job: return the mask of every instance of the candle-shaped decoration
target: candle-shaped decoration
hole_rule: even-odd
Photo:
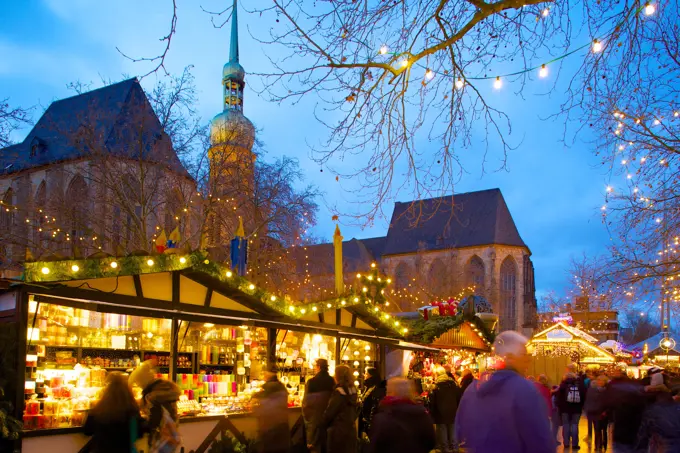
[[[336,227],[333,240],[334,246],[334,255],[335,277],[335,281],[336,293],[338,296],[344,293],[343,266],[342,248],[343,248],[342,244],[343,238],[340,231],[339,227],[336,223]]]

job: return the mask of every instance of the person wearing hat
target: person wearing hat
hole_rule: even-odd
[[[382,380],[378,370],[373,367],[367,367],[364,379],[364,389],[360,396],[359,419],[359,436],[361,437],[364,432],[367,436],[370,432],[371,422],[380,402],[386,396],[386,381]]]
[[[477,453],[555,453],[556,444],[549,425],[547,408],[534,384],[524,378],[530,359],[526,349],[527,338],[517,332],[505,331],[498,335],[494,343],[494,353],[502,359],[502,367],[490,375],[471,384],[464,393],[459,406],[455,424],[459,442],[465,443],[465,449]]]
[[[264,374],[264,382],[260,392],[253,395],[256,403],[254,410],[257,422],[256,452],[261,453],[288,453],[290,449],[291,438],[288,420],[288,393],[284,384],[279,381],[276,368],[272,365]]]
[[[321,419],[330,399],[332,393],[335,387],[335,380],[330,376],[328,362],[326,359],[320,358],[315,361],[315,376],[308,380],[305,385],[305,392],[302,403],[302,412],[305,423],[307,443],[308,449],[313,453],[325,453],[326,437],[326,433],[321,431],[320,425]]]

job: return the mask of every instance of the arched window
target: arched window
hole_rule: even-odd
[[[434,260],[430,266],[428,274],[428,283],[430,292],[437,297],[447,297],[449,289],[448,286],[449,279],[447,273],[447,268],[441,260],[437,258]]]
[[[468,286],[475,286],[475,294],[483,294],[485,287],[485,268],[484,263],[480,257],[475,254],[468,262],[466,268],[466,282]]]
[[[73,252],[76,247],[83,247],[90,244],[84,240],[88,236],[89,191],[84,176],[77,174],[71,181],[67,190],[65,199],[67,203],[66,213],[70,227],[68,232],[70,235],[71,248]]]
[[[511,330],[516,328],[516,298],[517,267],[513,258],[509,256],[501,263],[500,274],[500,330]]]
[[[34,249],[40,254],[42,254],[48,246],[48,234],[46,230],[46,213],[47,209],[46,196],[46,186],[45,181],[42,181],[37,189],[34,200],[35,218],[33,225]]]

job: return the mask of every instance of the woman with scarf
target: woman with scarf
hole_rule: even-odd
[[[360,437],[365,433],[367,436],[370,432],[371,422],[380,402],[386,396],[386,381],[381,379],[379,372],[376,368],[369,367],[366,371],[365,379],[364,383],[365,389],[360,398],[359,433]]]

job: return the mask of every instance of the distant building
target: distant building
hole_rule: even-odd
[[[381,271],[393,279],[389,295],[398,305],[395,310],[412,311],[437,299],[455,296],[462,288],[475,287],[474,292],[486,298],[498,316],[501,330],[523,330],[529,333],[535,328],[536,308],[534,273],[530,250],[521,238],[500,190],[492,189],[443,197],[395,204],[387,236],[367,239],[352,239],[343,243],[343,261],[345,285],[351,285],[356,279],[356,274],[368,271],[372,262],[377,263]],[[303,280],[297,297],[301,299],[324,297],[333,293],[334,283],[333,245],[329,243],[296,248],[292,252],[297,264],[297,272]]]
[[[618,341],[620,328],[618,318],[618,312],[613,310],[598,310],[594,311],[588,310],[588,305],[587,298],[575,298],[575,304],[566,304],[564,311],[559,313],[538,313],[538,329],[543,330],[558,322],[562,322],[575,327],[589,334],[597,339],[599,343],[609,340]]]

